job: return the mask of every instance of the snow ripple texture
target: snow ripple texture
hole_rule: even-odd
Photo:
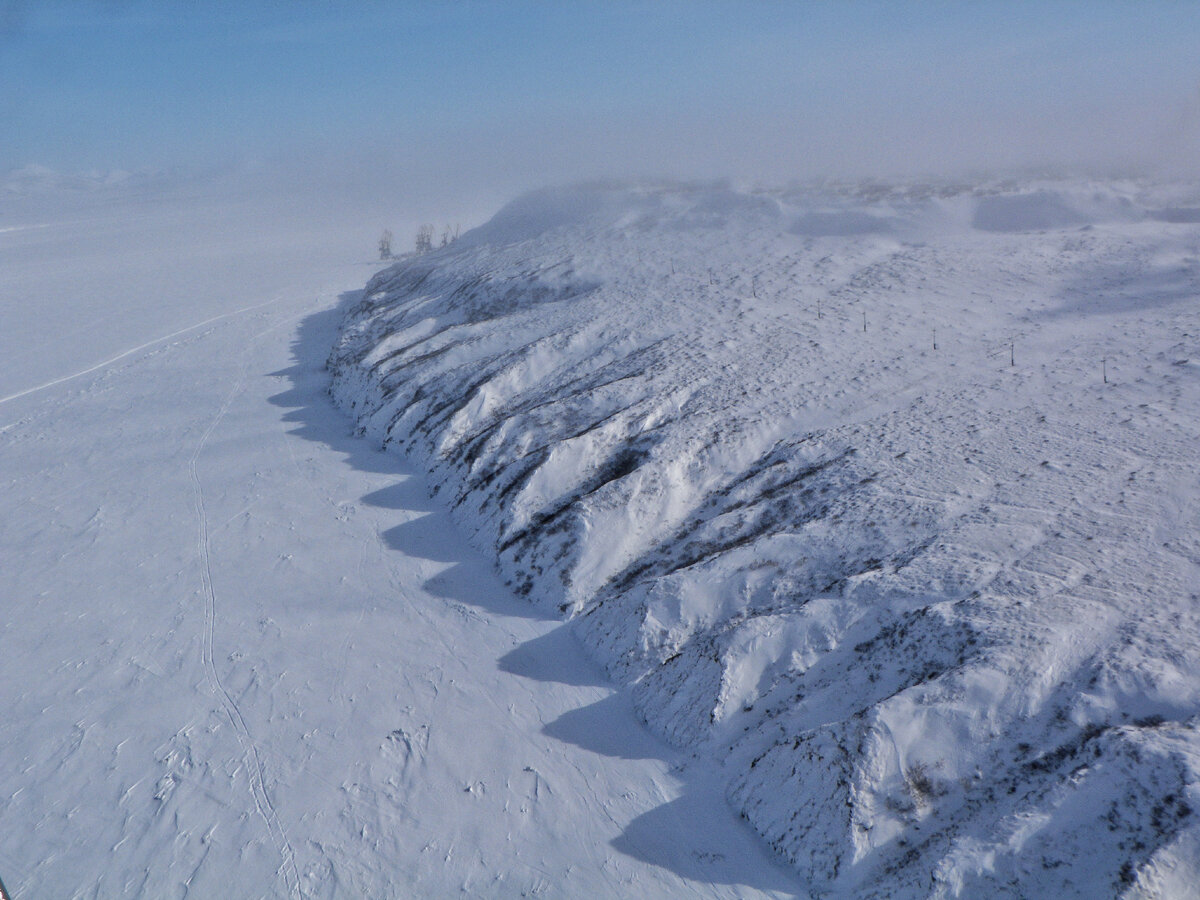
[[[709,186],[608,186],[542,191],[517,201],[453,245],[382,270],[348,314],[330,360],[335,397],[369,435],[425,461],[437,490],[516,592],[569,617],[595,655],[633,693],[644,720],[673,742],[725,761],[730,803],[821,893],[867,896],[1184,896],[1200,882],[1200,233],[1200,192],[1131,182],[997,182],[974,184],[828,184],[770,193]]]

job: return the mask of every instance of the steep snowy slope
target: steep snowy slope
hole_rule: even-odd
[[[31,198],[23,220],[0,204],[0,876],[14,900],[45,898],[409,898],[550,896],[747,898],[793,896],[797,882],[726,806],[719,779],[680,769],[681,755],[640,728],[627,692],[615,691],[559,624],[512,597],[459,536],[412,467],[351,437],[351,422],[328,402],[324,362],[338,326],[337,297],[369,275],[376,231],[349,216],[300,209],[302,198],[250,197],[239,184],[199,186],[194,194],[108,195],[84,206],[59,192]]]
[[[454,245],[383,270],[348,314],[331,358],[335,397],[375,439],[413,453],[429,468],[431,483],[518,593],[566,618],[612,675],[631,686],[644,719],[672,742],[724,763],[730,801],[817,892],[888,896],[1181,896],[1200,876],[1200,392],[1200,193],[1172,185],[1045,183],[827,185],[776,193],[665,185],[546,191],[520,199]]]

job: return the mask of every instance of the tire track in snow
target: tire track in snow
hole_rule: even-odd
[[[255,806],[283,860],[281,867],[290,895],[298,900],[303,897],[293,849],[266,789],[261,757],[240,708],[221,681],[214,662],[214,641],[216,597],[212,577],[209,530],[202,486],[197,471],[198,458],[244,385],[249,363],[250,350],[261,337],[292,321],[295,317],[282,320],[253,336],[245,353],[238,377],[219,410],[198,442],[188,464],[198,525],[197,551],[199,558],[205,605],[205,617],[202,646],[202,659],[205,673],[211,689],[220,702],[236,733],[250,779]],[[240,310],[248,312],[267,304]]]

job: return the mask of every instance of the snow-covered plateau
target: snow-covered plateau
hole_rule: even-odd
[[[640,716],[694,765],[715,767],[725,797],[816,895],[878,897],[1194,897],[1200,864],[1200,188],[1141,181],[1025,180],[963,183],[833,183],[775,192],[706,185],[605,185],[531,193],[453,244],[384,269],[349,303],[330,361],[334,398],[368,436],[415,459],[458,525],[516,593],[567,626],[631,697]]]

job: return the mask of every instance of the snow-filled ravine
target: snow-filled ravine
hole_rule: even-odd
[[[682,771],[711,771],[728,801],[815,895],[1016,897],[1195,896],[1200,867],[1200,188],[1142,182],[1030,181],[828,184],[771,193],[712,186],[603,186],[529,194],[449,246],[384,269],[347,308],[331,361],[335,399],[376,445],[400,451],[427,471],[435,496],[518,596],[565,626],[629,695],[645,723],[688,756]]]
[[[306,209],[301,198],[273,205],[218,186],[193,185],[182,191],[6,194],[0,189],[0,774],[0,878],[12,898],[680,897],[793,896],[804,887],[725,803],[722,774],[657,739],[636,720],[629,691],[617,689],[585,655],[568,630],[504,588],[486,557],[469,548],[412,464],[352,436],[353,423],[328,400],[325,361],[337,334],[339,297],[351,296],[380,264],[369,260],[378,233],[349,212]]]

